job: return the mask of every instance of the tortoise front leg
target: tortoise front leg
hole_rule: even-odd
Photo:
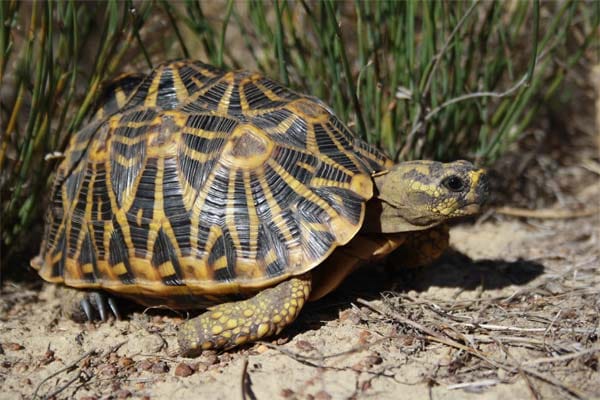
[[[286,326],[295,320],[310,294],[312,281],[311,273],[282,282],[276,286],[262,291],[253,297],[246,300],[221,304],[210,308],[203,314],[184,323],[179,327],[178,340],[181,355],[191,357],[199,355],[203,350],[212,349],[225,349],[233,347],[279,333]]]
[[[437,259],[445,252],[449,245],[449,229],[447,225],[443,224],[433,228],[421,231],[417,231],[408,233],[405,242],[396,250],[390,255],[389,260],[392,264],[402,268],[410,268],[423,266],[431,263]]]

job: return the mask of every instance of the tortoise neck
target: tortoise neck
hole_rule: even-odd
[[[398,233],[416,231],[427,229],[438,223],[433,223],[421,225],[414,225],[403,218],[399,209],[382,200],[376,196],[367,202],[366,206],[365,219],[361,231],[365,233]]]

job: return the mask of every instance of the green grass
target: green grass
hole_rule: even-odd
[[[523,1],[508,2],[348,1],[222,1],[219,7],[213,2],[193,1],[171,2],[164,0],[141,2],[111,0],[106,2],[28,2],[5,1],[0,3],[0,87],[2,94],[0,109],[0,199],[3,264],[22,248],[34,227],[41,227],[41,217],[53,169],[73,132],[77,131],[89,116],[102,83],[120,71],[146,69],[169,58],[190,57],[228,68],[253,68],[296,89],[323,98],[354,131],[398,159],[431,158],[443,160],[465,157],[486,165],[494,161],[527,129],[540,109],[553,97],[572,68],[581,60],[589,46],[596,46],[600,14],[598,4],[572,1],[542,3]]]

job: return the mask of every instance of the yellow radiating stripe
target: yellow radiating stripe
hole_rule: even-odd
[[[67,256],[63,272],[63,278],[66,280],[79,280],[82,276],[77,260],[81,251],[82,243],[82,234],[86,228],[85,223],[85,216],[87,216],[87,211],[91,205],[90,196],[91,189],[92,186],[88,186],[88,191],[86,199],[86,209],[84,219],[80,221],[81,228],[77,235],[74,259],[72,261],[68,258],[70,243],[71,241],[69,240],[72,230],[73,215],[75,207],[79,199],[83,185],[83,181],[85,177],[87,164],[86,162],[81,162],[77,168],[73,173],[82,174],[75,194],[69,205],[69,207],[65,209],[66,224],[65,231],[65,251]],[[95,175],[93,172],[92,175],[90,185],[91,185],[95,179]],[[66,195],[66,184],[62,186]]]
[[[310,186],[315,187],[336,187],[346,189],[350,189],[351,187],[350,183],[322,178],[312,178],[310,181]]]
[[[184,83],[183,82],[179,73],[179,69],[177,65],[171,65],[171,69],[173,77],[173,82],[176,96],[179,103],[183,103],[189,97],[183,95],[188,93]]]
[[[216,260],[213,265],[214,271],[222,269],[227,268],[228,265],[226,256],[222,256]]]
[[[141,208],[139,208],[137,213],[136,216],[136,222],[138,226],[142,226],[141,225],[143,221],[143,211],[145,211]]]
[[[212,186],[216,177],[213,166],[213,169],[207,178],[202,188],[199,189],[196,197],[191,208],[191,224],[190,239],[192,250],[195,252],[204,252],[205,258],[204,263],[207,259],[208,249],[207,243],[202,250],[199,246],[198,240],[199,234],[198,229],[200,217],[205,202],[208,195],[208,191]]]
[[[94,258],[97,263],[97,251],[96,251],[94,238],[89,228],[89,221],[92,221],[92,211],[94,203],[93,195],[97,174],[96,164],[91,164],[92,168],[90,181],[87,194],[85,212],[83,220],[81,223],[81,229],[77,240],[78,246],[78,250],[75,255],[75,260],[79,260],[82,251],[84,251],[83,246],[83,242],[85,238],[85,234],[87,233],[92,247],[92,251],[95,253]],[[93,273],[93,264],[89,263],[85,266],[81,266],[83,273]],[[89,271],[85,270],[90,267]]]
[[[193,187],[192,185],[188,183],[187,179],[181,170],[179,164],[177,168],[178,179],[182,187],[182,199],[187,212],[191,212],[193,205],[197,195],[197,191]]]
[[[185,65],[190,67],[190,68],[194,70],[201,75],[203,75],[209,78],[212,78],[218,75],[218,73],[213,72],[209,70],[190,63],[185,63]],[[196,79],[193,75],[190,77],[194,77],[197,81],[197,77]]]
[[[328,125],[324,124],[322,126],[324,130],[328,135],[334,143],[339,151],[347,156],[358,170],[361,171],[363,170],[363,163],[357,159],[356,155],[353,151],[349,151],[346,149],[344,147],[327,126]],[[352,172],[351,175],[355,175]],[[340,168],[341,166],[337,167]],[[364,171],[367,172],[369,171]]]
[[[253,82],[263,93],[268,98],[273,101],[288,102],[289,102],[289,100],[284,98],[277,95],[271,90],[266,87],[261,83],[258,80]]]
[[[127,253],[128,259],[131,260],[134,253],[134,247],[132,242],[130,228],[127,220],[126,211],[130,208],[135,196],[125,196],[126,201],[122,209],[118,206],[117,201],[112,184],[112,173],[109,160],[107,160],[105,164],[106,172],[106,186],[111,205],[111,209],[113,212],[113,218],[116,219],[121,229],[122,236],[125,244],[125,250]],[[109,229],[105,229],[104,234],[104,242],[107,255],[107,259],[109,259],[110,247],[110,236],[115,228],[110,221]],[[109,280],[117,280],[119,274],[115,275],[115,269],[107,265],[106,273],[111,279]],[[135,182],[129,187],[132,188],[137,187],[143,174],[141,170],[137,175]],[[138,276],[132,269],[132,274],[136,277]]]
[[[127,99],[127,97],[125,93],[122,89],[123,88],[120,88],[115,91],[115,97],[118,109],[124,106]]]
[[[314,166],[301,161],[299,161],[295,164],[300,167],[306,169],[309,173],[313,174],[316,172],[316,168]]]
[[[382,166],[384,168],[389,168],[394,165],[393,161],[382,154],[382,158],[381,159],[377,157],[377,155],[370,152],[363,148],[358,145],[355,144],[354,149],[362,155],[362,156],[371,160]]]
[[[213,264],[209,266],[208,260],[214,246],[218,239],[222,237],[222,231],[220,227],[216,225],[211,225],[208,236],[205,244],[204,253],[201,263],[207,266],[207,270],[202,272],[205,274],[209,272],[211,280],[214,275],[215,268],[216,269],[222,268],[227,265],[226,257],[221,257]],[[201,279],[199,275],[197,279]]]
[[[253,110],[251,110],[247,99],[246,96],[244,88],[246,84],[254,82],[253,81],[253,76],[249,76],[241,81],[239,84],[240,105],[243,113],[247,115],[251,114]]]
[[[128,158],[117,152],[113,152],[111,156],[113,160],[117,162],[120,165],[125,168],[130,168],[140,164],[143,162],[141,155],[142,154],[135,154],[132,158]]]
[[[140,134],[140,135],[133,137],[129,137],[121,135],[113,135],[112,137],[112,141],[114,142],[118,142],[127,145],[134,145],[138,144],[147,140],[147,136],[144,134]]]
[[[298,118],[296,115],[289,115],[288,117],[279,122],[276,126],[270,128],[266,128],[263,130],[269,134],[286,134],[286,132],[293,124]],[[282,110],[283,107],[278,108]]]
[[[249,223],[248,230],[249,228],[250,252],[249,258],[256,260],[255,259],[257,258],[258,244],[259,220],[253,198],[249,171],[243,171],[243,179],[245,191],[247,207],[248,211]]]
[[[269,250],[265,256],[265,264],[268,265],[272,263],[277,261],[277,256],[274,249],[269,249]]]
[[[105,115],[104,110],[101,106],[96,112],[92,118],[94,120],[98,120],[104,118]]]
[[[278,204],[274,197],[268,184],[264,178],[264,170],[262,170],[260,176],[259,182],[269,206],[270,210],[271,210],[272,220],[276,226],[280,228],[285,240],[291,244],[293,238],[289,227],[287,222],[283,219],[281,209]],[[273,164],[278,165],[270,158],[267,162],[270,166],[273,162]],[[289,185],[289,181],[286,181]]]
[[[158,266],[158,270],[161,277],[167,277],[175,274],[175,270],[173,265],[171,261],[167,261]]]
[[[223,115],[227,114],[229,104],[234,85],[234,73],[230,72],[225,75],[221,80],[221,82],[228,82],[228,86],[219,102],[217,112]]]
[[[89,263],[87,263],[80,266],[81,270],[84,274],[88,274],[93,273],[94,269],[93,268],[93,264]]]
[[[52,256],[51,261],[52,265],[57,264],[55,263],[59,262],[62,257],[64,250],[57,253]]]
[[[205,139],[220,139],[218,138],[224,139],[228,138],[230,134],[226,132],[222,132],[212,131],[205,130],[191,127],[186,125],[181,129],[182,133],[199,137]]]
[[[323,154],[320,152],[316,139],[316,135],[313,124],[308,122],[309,121],[305,121],[307,129],[306,134],[306,147],[308,151],[312,154],[315,154],[322,158]]]
[[[295,191],[298,196],[306,198],[313,202],[326,211],[330,218],[334,219],[341,218],[337,212],[324,200],[312,192],[312,190],[304,185],[288,172],[279,164],[273,159],[269,159],[267,162],[284,181]]]
[[[103,246],[105,250],[105,257],[103,261],[98,260],[98,267],[100,274],[103,278],[103,280],[109,281],[113,281],[118,280],[118,276],[114,273],[108,261],[110,254],[110,236],[113,231],[114,227],[112,221],[107,221],[104,223],[103,236]]]
[[[119,263],[113,266],[112,269],[113,273],[117,276],[120,276],[125,274],[128,272],[124,263],[125,262],[119,262]]]
[[[164,69],[164,65],[155,70],[155,75],[151,84],[148,90],[146,98],[143,104],[147,107],[156,107],[158,91],[162,75]]]
[[[89,146],[89,141],[86,141],[82,142],[71,142],[69,145],[69,153],[71,154],[76,151],[82,151],[86,150]]]
[[[197,151],[186,146],[184,151],[184,155],[189,158],[196,161],[203,163],[207,163],[206,162],[215,158],[221,154],[217,153],[205,153],[198,151]]]
[[[220,81],[219,80],[215,80],[215,81],[209,84],[204,84],[199,81],[194,77],[193,76],[189,78],[193,79],[192,80],[200,89],[191,95],[189,97],[188,102],[192,103],[196,101],[200,97],[204,96],[207,92],[214,88]]]
[[[240,249],[241,245],[237,228],[237,224],[235,218],[234,210],[235,210],[234,203],[235,205],[235,185],[236,177],[235,170],[231,168],[228,183],[228,188],[226,204],[222,205],[225,207],[225,217],[226,225],[231,235],[235,249]]]
[[[329,230],[328,226],[322,223],[320,223],[305,221],[304,223],[305,227],[311,231],[316,232],[325,232]]]

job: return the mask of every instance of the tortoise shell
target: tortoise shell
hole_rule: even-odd
[[[338,246],[346,244],[362,227],[366,201],[374,194],[371,175],[392,165],[388,158],[356,136],[318,99],[297,93],[259,74],[241,71],[228,72],[194,61],[177,61],[161,65],[147,75],[124,76],[105,92],[102,105],[88,124],[72,137],[54,182],[41,252],[31,263],[45,280],[82,288],[100,288],[125,295],[167,297],[177,295],[228,295],[266,287],[319,265]]]

